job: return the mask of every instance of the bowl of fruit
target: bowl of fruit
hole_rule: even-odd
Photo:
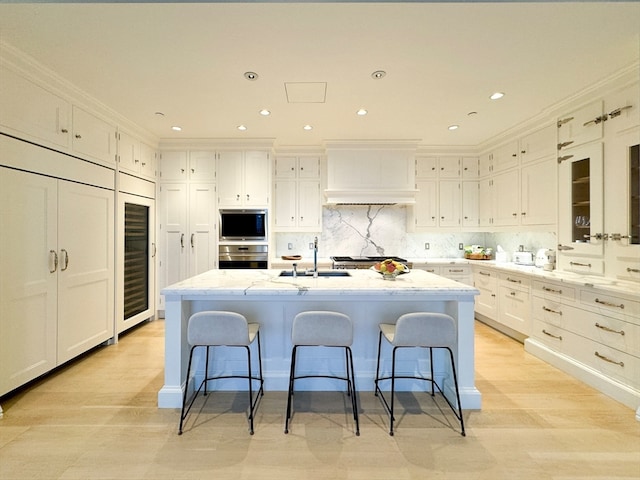
[[[384,280],[395,280],[398,275],[409,273],[409,268],[405,265],[400,262],[395,261],[391,259],[387,259],[372,266],[371,269],[381,274]]]

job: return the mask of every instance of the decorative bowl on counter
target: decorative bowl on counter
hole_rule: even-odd
[[[376,272],[381,274],[384,280],[395,280],[398,275],[403,274],[409,273],[409,268],[405,265],[399,262],[395,261],[391,259],[387,259],[382,262],[379,262],[369,268]]]

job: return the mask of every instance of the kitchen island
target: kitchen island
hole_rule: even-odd
[[[227,310],[241,313],[251,322],[260,323],[264,374],[266,391],[287,391],[290,364],[292,319],[297,313],[310,310],[334,310],[350,315],[354,324],[353,350],[357,389],[361,391],[373,391],[375,374],[379,323],[393,323],[403,313],[426,311],[445,313],[453,317],[458,327],[458,340],[455,354],[462,407],[466,409],[480,409],[482,396],[475,386],[474,373],[474,296],[479,293],[475,288],[420,270],[398,276],[395,281],[384,281],[380,274],[370,270],[349,270],[347,276],[314,278],[310,276],[283,277],[280,270],[212,270],[162,289],[165,296],[165,372],[164,385],[158,394],[158,407],[163,408],[177,408],[181,407],[189,350],[186,335],[188,319],[195,312],[206,310]],[[298,372],[313,371],[312,364],[323,362],[323,368],[340,373],[344,367],[344,355],[336,355],[337,349],[325,348],[320,354],[313,352],[313,362],[306,363],[302,356],[298,364]],[[236,349],[228,348],[223,357],[212,354],[213,370],[226,373],[246,371],[246,358]],[[452,393],[448,361],[434,352],[434,375],[439,379],[445,379],[445,395]],[[422,367],[428,371],[428,354],[412,349],[403,352],[404,362],[398,364],[408,372],[413,372],[416,356]],[[330,390],[344,387],[327,379],[300,383],[299,389]],[[403,381],[396,389],[412,390],[425,388],[419,382]],[[204,361],[199,357],[195,375],[197,380],[202,378]],[[246,382],[239,381],[221,388],[247,389]]]

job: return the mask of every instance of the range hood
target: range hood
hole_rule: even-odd
[[[416,143],[403,141],[388,141],[372,144],[339,142],[327,145],[327,188],[324,192],[327,204],[414,204],[417,191],[415,187],[415,157]]]

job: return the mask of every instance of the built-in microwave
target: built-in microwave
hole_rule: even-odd
[[[231,241],[267,241],[268,218],[266,209],[219,209],[219,230],[220,240]]]

